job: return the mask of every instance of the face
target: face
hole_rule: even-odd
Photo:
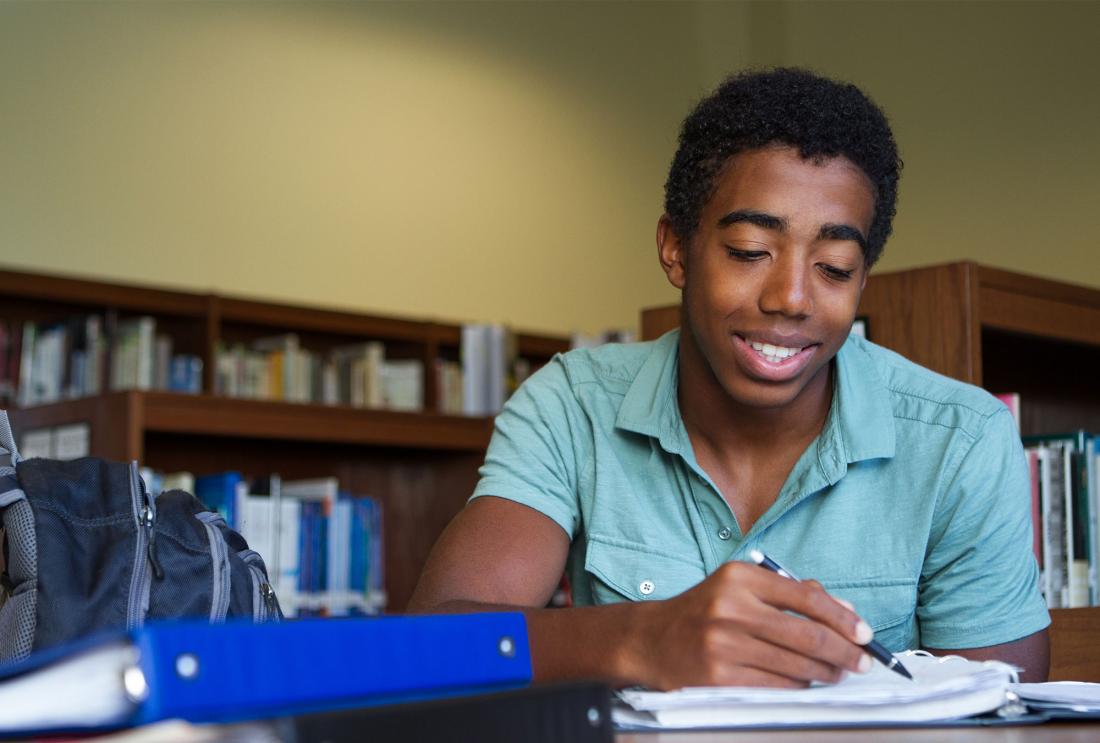
[[[670,282],[683,291],[684,322],[680,377],[690,384],[717,384],[734,403],[753,408],[781,408],[811,396],[828,394],[828,365],[847,337],[866,277],[862,247],[873,218],[874,200],[871,182],[859,168],[842,156],[818,162],[802,159],[796,150],[786,147],[772,147],[736,154],[717,178],[715,194],[705,206],[690,244],[678,239],[665,218],[658,226],[659,255]]]

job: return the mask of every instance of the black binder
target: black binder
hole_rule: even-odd
[[[285,743],[410,743],[444,741],[451,743],[561,743],[612,743],[613,730],[610,712],[611,691],[605,686],[593,683],[533,686],[522,689],[481,695],[440,699],[389,706],[335,711],[275,720],[276,736]]]

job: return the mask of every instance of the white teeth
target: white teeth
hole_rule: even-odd
[[[750,345],[758,352],[765,356],[768,361],[775,362],[781,361],[802,351],[802,348],[781,347],[770,344],[750,341]]]

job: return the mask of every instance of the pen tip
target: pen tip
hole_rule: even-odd
[[[753,561],[757,564],[761,564],[764,560],[764,554],[760,550],[754,549],[750,551],[750,556]]]

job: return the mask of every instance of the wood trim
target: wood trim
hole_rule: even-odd
[[[519,356],[543,359],[548,359],[559,353],[563,353],[569,350],[571,343],[569,339],[552,336],[521,332],[516,334],[517,351]]]
[[[1012,292],[1000,286],[982,284],[980,292],[981,324],[986,327],[1092,345],[1100,345],[1100,304],[1080,303],[1061,298]]]
[[[107,307],[153,314],[202,317],[206,307],[204,296],[163,289],[124,284],[109,283],[54,275],[45,275],[6,270],[0,270],[0,285],[5,296],[20,297],[32,300]]]
[[[275,328],[282,332],[298,329],[346,335],[361,336],[365,339],[391,340],[411,342],[426,342],[431,335],[431,323],[424,321],[365,315],[348,312],[285,304],[278,304],[221,296],[221,320],[222,324],[235,323],[244,323]]]
[[[492,420],[488,418],[416,413],[237,399],[210,395],[193,396],[166,392],[132,393],[144,397],[144,430],[148,431],[211,436],[328,442],[387,447],[483,452],[487,447],[492,428]]]
[[[8,411],[18,441],[25,431],[77,423],[88,423],[90,430],[89,454],[113,461],[141,461],[143,453],[143,439],[138,393],[118,392],[99,396],[66,401],[23,409],[15,408]]]
[[[965,311],[963,318],[965,338],[965,351],[966,375],[965,380],[977,385],[981,385],[982,377],[981,316],[980,274],[978,265],[965,261],[958,268],[962,273],[965,293],[961,304]]]
[[[1072,680],[1100,682],[1100,606],[1070,609],[1054,609],[1050,611],[1052,622],[1050,629],[1051,654],[1050,681]]]
[[[982,286],[999,288],[1015,294],[1051,299],[1072,304],[1076,304],[1100,310],[1100,289],[1045,278],[982,265],[978,267]]]
[[[669,331],[680,327],[681,322],[680,313],[680,304],[644,308],[641,313],[641,340],[646,341],[654,340]]]

